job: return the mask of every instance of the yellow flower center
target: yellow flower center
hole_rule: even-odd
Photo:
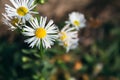
[[[17,24],[19,20],[17,19],[19,18],[15,18],[11,19],[11,22],[10,23],[14,26],[16,26],[16,22]]]
[[[37,30],[35,32],[36,37],[41,38],[47,37],[46,36],[47,34],[45,29],[43,28],[37,28]]]
[[[80,24],[81,23],[77,20],[76,20],[72,23],[76,26],[79,26]]]
[[[25,7],[22,6],[18,8],[17,11],[18,15],[21,16],[25,16],[28,12],[29,10]]]
[[[67,37],[67,36],[65,32],[61,32],[60,34],[61,34],[60,38],[63,42]]]

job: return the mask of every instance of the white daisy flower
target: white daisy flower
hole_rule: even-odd
[[[10,0],[11,4],[12,3],[14,7],[11,6],[7,4],[5,4],[5,10],[8,16],[18,17],[18,19],[24,23],[25,23],[25,21],[30,19],[32,17],[31,13],[37,14],[38,13],[31,10],[37,5],[34,5],[34,1],[36,0]]]
[[[10,28],[9,29],[13,31],[19,27],[19,25],[18,27],[19,21],[17,17],[13,17],[7,16],[8,15],[4,13],[2,14],[3,16],[3,23],[9,26]]]
[[[85,27],[85,24],[86,20],[83,14],[78,12],[73,12],[69,14],[69,21],[68,21],[65,23],[71,24],[76,27],[77,31],[80,27],[81,28]]]
[[[66,48],[66,52],[67,52],[71,49],[75,49],[78,45],[78,39],[79,41],[78,36],[78,31],[76,31],[74,27],[69,27],[69,24],[64,27],[63,28],[59,33],[59,38],[60,36],[59,42],[60,40],[60,45],[64,46]]]
[[[22,33],[26,36],[32,37],[24,41],[26,42],[31,45],[29,46],[33,48],[35,45],[39,48],[40,48],[41,44],[44,48],[48,49],[46,48],[51,48],[51,45],[53,45],[55,40],[58,38],[58,27],[55,26],[55,24],[53,24],[53,20],[50,20],[46,26],[46,23],[47,17],[43,18],[42,16],[40,19],[40,20],[39,22],[37,18],[35,18],[31,21],[29,21],[29,22],[32,27],[28,27],[27,24],[23,29],[24,32]]]

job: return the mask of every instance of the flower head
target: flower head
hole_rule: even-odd
[[[86,22],[85,18],[83,14],[78,12],[73,12],[69,14],[69,21],[66,22],[70,24],[71,24],[77,28],[75,29],[78,29],[84,27],[85,27],[85,22]]]
[[[65,47],[67,52],[71,49],[75,49],[77,47],[78,43],[78,36],[77,32],[74,27],[69,27],[69,24],[65,26],[64,27],[59,33],[59,37],[60,45],[64,46]]]
[[[53,45],[55,40],[58,38],[58,33],[57,35],[58,31],[58,28],[53,24],[53,20],[50,20],[46,26],[46,23],[47,17],[43,18],[45,17],[41,17],[39,22],[37,18],[35,18],[31,21],[29,21],[29,22],[32,27],[30,27],[26,25],[25,24],[25,28],[23,28],[24,32],[22,33],[26,36],[32,37],[24,41],[26,42],[31,45],[30,46],[30,47],[34,47],[36,45],[39,49],[41,45],[45,48],[50,48],[51,46],[52,45]]]
[[[11,16],[16,17],[21,21],[24,23],[25,23],[25,21],[30,19],[32,17],[31,13],[38,13],[31,10],[37,5],[33,5],[35,0],[10,0],[11,4],[12,3],[14,7],[11,6],[7,4],[5,6],[5,10],[8,16]]]
[[[17,17],[13,17],[7,16],[8,15],[4,13],[3,15],[2,13],[3,17],[3,23],[9,26],[10,28],[9,29],[13,31],[19,27],[18,24],[20,24],[20,23]]]

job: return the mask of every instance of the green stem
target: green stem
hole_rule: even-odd
[[[45,51],[46,52],[42,44],[42,40],[41,42],[40,49],[40,56],[42,60],[44,56]]]
[[[43,58],[43,48],[41,43],[40,48],[40,56],[42,60]]]

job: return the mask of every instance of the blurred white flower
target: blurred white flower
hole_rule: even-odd
[[[30,27],[26,25],[25,26],[23,29],[24,32],[22,33],[26,36],[32,37],[24,41],[26,42],[31,45],[29,46],[33,48],[35,45],[36,45],[39,49],[42,43],[42,46],[45,48],[51,48],[51,45],[53,45],[55,40],[58,38],[58,27],[57,27],[53,24],[53,20],[50,20],[46,26],[46,23],[47,17],[43,18],[42,16],[40,19],[40,20],[39,22],[37,18],[32,19],[34,20],[29,21],[29,22],[32,27]]]
[[[59,33],[59,37],[60,45],[64,46],[66,48],[66,52],[67,52],[71,49],[75,49],[78,45],[78,39],[79,41],[78,36],[78,31],[76,31],[74,27],[69,27],[69,24],[63,27],[63,28]]]
[[[38,13],[31,10],[37,5],[34,5],[34,1],[36,0],[10,0],[10,2],[14,5],[12,6],[11,6],[7,4],[5,4],[5,10],[8,16],[15,17],[16,17],[20,20],[18,21],[23,21],[21,22],[25,23],[25,21],[30,19],[32,17],[31,13],[37,14]],[[13,6],[14,6],[14,7],[13,8]]]
[[[80,27],[81,28],[85,27],[85,24],[86,20],[84,16],[84,14],[77,12],[73,12],[69,14],[69,21],[66,21],[66,23],[71,24],[76,27],[77,31]]]
[[[18,27],[19,21],[17,17],[13,17],[7,16],[8,15],[4,13],[2,14],[3,16],[3,23],[9,26],[9,29],[13,31],[19,27],[19,25]]]
[[[99,63],[95,65],[93,74],[96,75],[103,69],[103,64],[101,63]]]
[[[68,80],[76,80],[76,78],[72,77]]]

